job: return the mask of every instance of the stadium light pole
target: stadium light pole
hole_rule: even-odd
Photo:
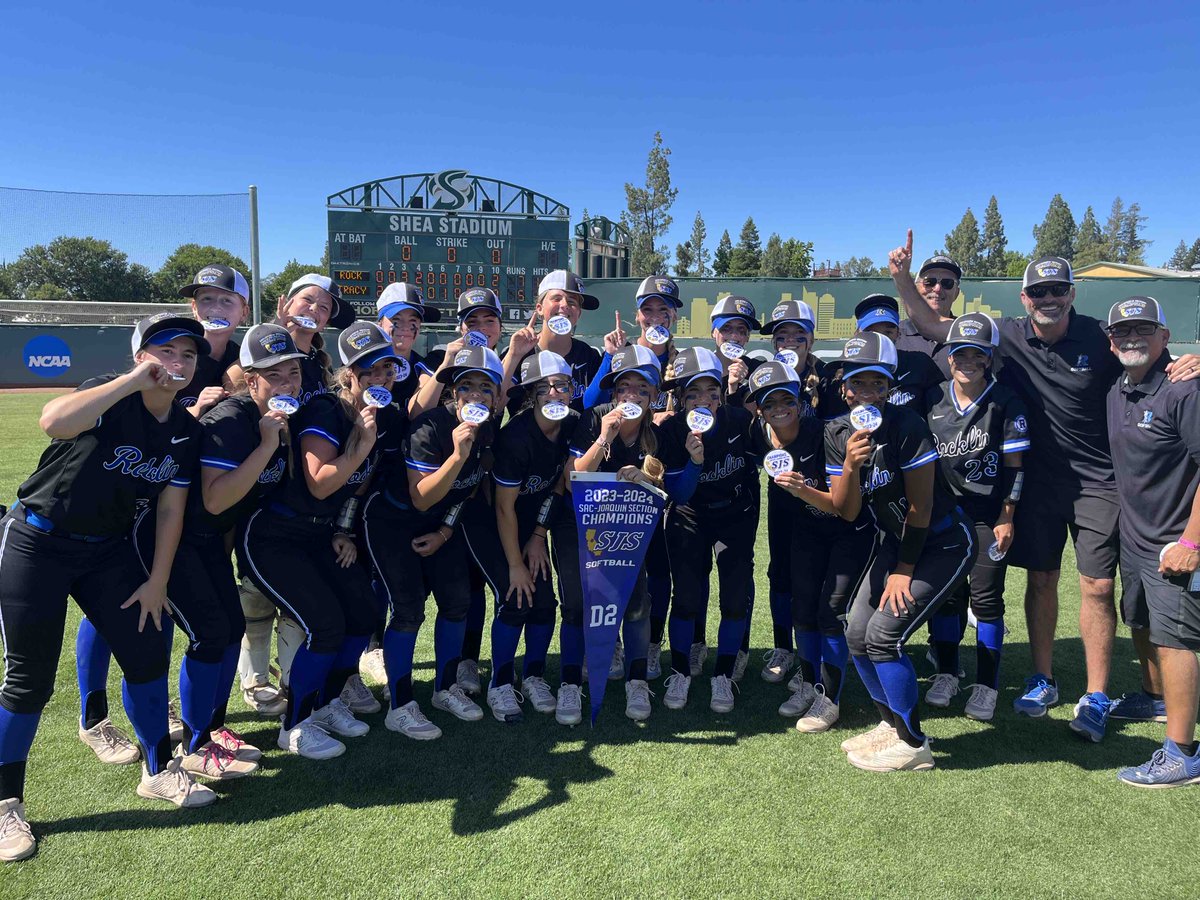
[[[255,325],[259,324],[261,320],[260,299],[261,288],[260,279],[258,209],[257,200],[257,185],[249,185],[250,221],[250,235],[252,310],[252,320]]]

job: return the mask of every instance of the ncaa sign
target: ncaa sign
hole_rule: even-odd
[[[36,375],[46,378],[56,377],[65,374],[71,367],[70,349],[66,342],[54,335],[40,335],[28,340],[23,350],[23,358],[28,369]]]

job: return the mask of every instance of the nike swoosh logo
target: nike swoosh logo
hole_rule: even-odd
[[[811,454],[806,456],[801,456],[799,459],[800,462],[805,462],[813,458],[814,454]]]
[[[945,418],[945,414],[941,414],[943,415],[933,415],[932,414],[931,419],[940,419]]]
[[[586,363],[582,364],[572,364],[572,370],[576,370],[586,368],[587,364]]]
[[[733,435],[735,436],[729,438],[727,442],[728,444],[732,444],[733,443],[741,437],[741,435]]]
[[[170,441],[171,444],[178,444],[191,438],[188,437],[173,437]]]

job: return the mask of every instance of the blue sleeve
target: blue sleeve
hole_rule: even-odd
[[[602,356],[599,366],[595,375],[586,389],[583,396],[584,409],[590,409],[598,405],[611,402],[611,391],[599,388],[601,379],[611,371],[611,355],[607,351]]]
[[[702,467],[689,458],[688,462],[681,471],[674,473],[667,473],[664,478],[665,488],[672,501],[678,504],[686,504],[690,499],[698,485]]]

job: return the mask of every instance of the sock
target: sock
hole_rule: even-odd
[[[685,675],[690,675],[690,666],[689,655],[695,632],[694,620],[682,618],[677,609],[671,613],[668,629],[670,641],[672,669]]]
[[[554,634],[554,624],[553,609],[548,620],[539,622],[527,621],[524,629],[525,637],[525,654],[523,664],[523,677],[544,677],[546,657]]]
[[[387,628],[384,633],[383,642],[384,658],[392,709],[405,705],[413,699],[411,685],[411,674],[417,633]]]
[[[647,660],[650,632],[650,623],[648,617],[633,621],[626,619],[623,623],[622,631],[627,669],[627,680],[640,680],[645,681],[647,677]]]
[[[209,740],[209,730],[222,667],[221,662],[203,662],[185,654],[179,673],[180,716],[185,726],[184,752],[192,753]]]
[[[650,623],[650,643],[661,645],[669,607],[671,584],[669,576],[655,576],[647,575],[647,587],[651,602]]]
[[[844,679],[844,673],[848,659],[848,647],[844,633],[832,636],[826,635],[821,637],[821,680],[826,696],[835,704],[840,703],[840,695]]]
[[[0,705],[0,799],[16,798],[23,803],[26,762],[42,713],[13,713]]]
[[[153,681],[137,684],[131,684],[122,679],[122,692],[126,711],[142,749],[143,757],[150,775],[157,775],[171,760],[171,749],[168,728],[168,700],[167,677],[165,673]]]
[[[574,624],[563,621],[560,627],[560,648],[561,682],[578,686],[582,684],[582,666],[584,655],[584,634],[582,624]]]
[[[802,630],[798,626],[795,631],[797,662],[801,671],[803,680],[811,684],[817,683],[821,654],[821,635],[818,631]]]
[[[218,678],[212,718],[210,724],[210,731],[219,729],[225,725],[228,704],[234,679],[237,673],[238,660],[240,651],[240,638],[239,641],[231,644],[227,647],[221,664],[221,671]]]
[[[1003,619],[989,621],[979,620],[977,624],[977,682],[997,690],[1004,633]]]
[[[870,697],[877,704],[887,705],[887,697],[875,667],[868,657],[855,655],[851,658]],[[890,722],[890,718],[885,719]]]
[[[787,593],[773,592],[770,595],[770,606],[773,629],[774,647],[786,650],[792,650],[792,630],[791,595]]]
[[[358,671],[358,662],[369,641],[369,635],[345,636],[326,677],[318,702],[321,707],[338,698],[344,689],[347,680]]]
[[[744,631],[742,636],[740,649],[748,653],[750,648],[750,635],[755,596],[754,588],[752,582],[744,623]],[[790,621],[790,609],[789,611],[789,623]]]
[[[949,615],[934,615],[931,621],[931,630],[938,666],[938,672],[957,676],[959,669],[959,643],[961,639],[961,633],[959,629],[960,617],[956,614]]]
[[[693,643],[702,643],[707,644],[706,629],[708,617],[709,601],[709,587],[707,583],[702,587],[703,595],[694,619],[694,628]],[[747,623],[750,617],[748,609],[747,618]]]
[[[462,658],[463,643],[466,626],[466,620],[450,621],[439,614],[435,620],[434,638],[435,656],[435,691],[448,690],[456,681],[458,664]]]
[[[486,598],[483,586],[471,589],[469,606],[466,619],[464,623],[464,634],[461,654],[461,658],[478,662],[481,648],[486,605]]]
[[[895,713],[895,724],[900,737],[911,746],[920,746],[925,738],[920,725],[918,708],[918,689],[916,673],[911,661],[905,654],[900,659],[874,662],[875,667],[886,694],[888,707]]]
[[[284,719],[284,728],[289,730],[311,715],[319,692],[334,661],[336,654],[331,652],[323,653],[313,653],[306,644],[301,644],[297,649],[291,665],[289,684],[288,706]]]
[[[107,685],[111,656],[109,645],[86,617],[81,620],[76,639],[76,664],[81,703],[81,726],[89,730],[108,716]]]
[[[493,618],[491,631],[492,673],[491,686],[496,687],[512,684],[514,679],[514,659],[521,636],[522,627],[504,621],[500,614]]]
[[[747,621],[743,619],[730,619],[722,616],[718,629],[718,637],[717,658],[713,675],[732,677],[737,654],[740,645],[747,631]]]

